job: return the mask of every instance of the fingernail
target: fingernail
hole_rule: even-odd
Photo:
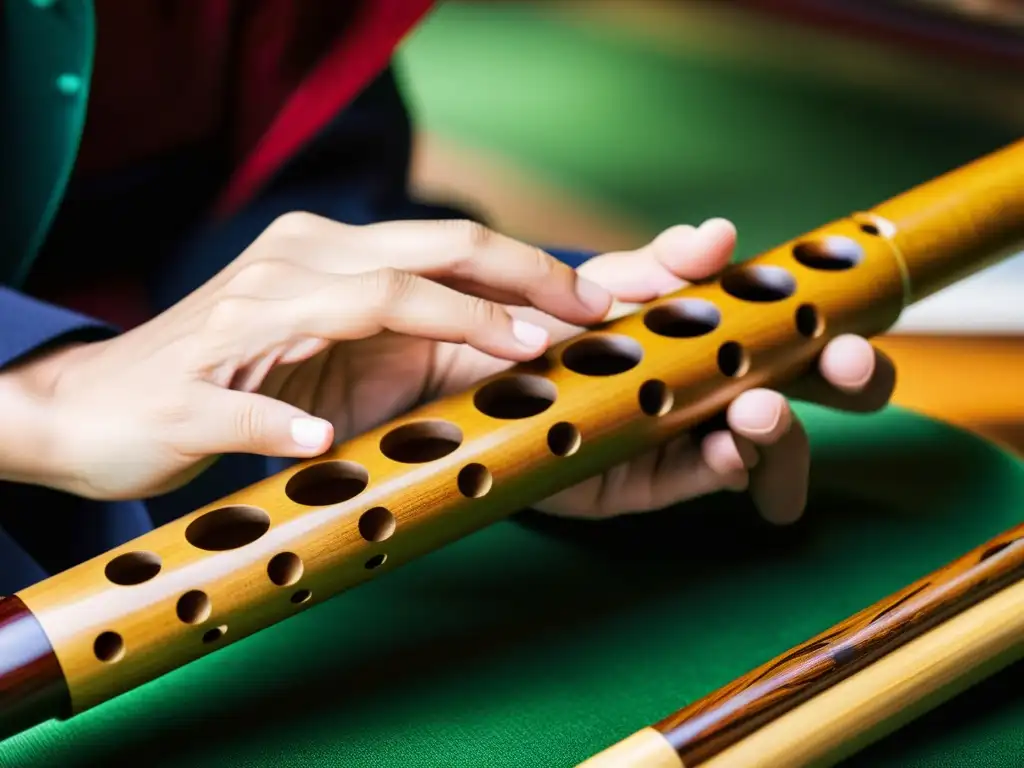
[[[781,404],[775,403],[770,407],[753,410],[748,417],[748,430],[754,432],[766,434],[772,432],[777,426],[781,418],[782,412]]]
[[[722,217],[714,217],[704,221],[697,229],[698,232],[705,232],[715,226],[728,225],[732,225],[729,220]]]
[[[512,324],[513,333],[519,342],[525,347],[531,350],[536,350],[545,346],[548,341],[548,333],[542,328],[536,325],[517,319]]]
[[[329,425],[322,420],[302,417],[293,419],[291,423],[291,436],[295,443],[306,448],[320,448],[328,437]]]
[[[577,296],[582,303],[590,310],[603,316],[608,310],[612,302],[612,298],[609,292],[596,283],[579,276],[576,282],[576,288]]]

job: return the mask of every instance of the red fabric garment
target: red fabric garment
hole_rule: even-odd
[[[246,204],[264,183],[325,124],[357,95],[389,62],[397,45],[434,4],[433,0],[368,0],[352,11],[342,35],[296,88],[289,87],[289,73],[279,67],[284,44],[280,37],[271,44],[274,26],[287,17],[294,23],[297,12],[293,0],[264,0],[262,12],[254,22],[246,69],[260,75],[250,79],[242,100],[244,134],[239,137],[241,146],[248,146],[255,134],[261,137],[227,186],[217,206],[217,214],[226,215]],[[273,99],[280,94],[288,95],[265,131],[263,125]],[[265,95],[267,87],[275,96],[268,99]],[[311,26],[306,33],[314,35],[317,27]]]
[[[228,125],[237,168],[226,183],[215,213],[224,216],[238,210],[254,197],[265,182],[387,66],[396,47],[434,3],[430,0],[365,0],[359,3],[317,0],[204,0],[192,3],[128,2],[121,0],[96,0],[97,48],[87,121],[76,167],[78,173],[100,173],[209,138]],[[48,295],[43,298],[129,330],[152,316],[141,287],[130,281],[105,282],[70,295]]]
[[[366,0],[356,3],[325,0],[207,0],[191,3],[126,3],[121,0],[96,0],[97,45],[88,116],[76,169],[82,172],[103,171],[204,139],[229,123],[237,167],[233,178],[227,180],[218,210],[224,214],[245,204],[282,165],[386,67],[399,42],[434,5],[433,0]]]

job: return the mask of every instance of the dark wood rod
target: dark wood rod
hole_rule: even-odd
[[[1017,525],[963,556],[713,692],[631,736],[582,764],[588,768],[616,765],[625,768],[647,764],[659,768],[692,768],[711,763],[717,767],[722,753],[789,712],[930,631],[1024,579],[1024,524]],[[976,670],[964,667],[963,678],[975,676]],[[726,760],[728,766],[748,764]],[[1024,645],[1024,634],[1016,642]]]

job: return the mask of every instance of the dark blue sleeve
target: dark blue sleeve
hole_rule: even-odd
[[[561,248],[553,248],[547,247],[543,249],[560,261],[574,268],[577,268],[590,259],[597,255],[597,252],[587,251],[568,250]]]
[[[118,333],[116,329],[102,322],[36,299],[0,285],[0,369],[44,347],[71,340],[93,340],[112,337]]]

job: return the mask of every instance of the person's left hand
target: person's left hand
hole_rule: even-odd
[[[732,401],[725,414],[728,430],[714,431],[701,438],[688,433],[659,448],[534,505],[537,510],[558,516],[598,518],[655,510],[721,490],[748,491],[763,518],[778,524],[792,523],[802,515],[806,502],[810,463],[808,436],[781,392],[753,388]],[[678,225],[662,233],[648,245],[636,251],[600,255],[583,264],[577,272],[607,289],[619,303],[641,303],[680,289],[688,282],[711,278],[729,264],[737,236],[731,222],[713,218],[698,228]],[[818,370],[785,391],[788,396],[842,410],[858,412],[875,411],[887,405],[896,381],[893,363],[861,336],[842,336],[830,341],[819,358]],[[439,357],[432,394],[438,396],[463,390],[479,380],[512,365],[464,345],[448,345]],[[512,308],[513,313],[547,329],[555,343],[575,335],[582,330],[530,309]]]

